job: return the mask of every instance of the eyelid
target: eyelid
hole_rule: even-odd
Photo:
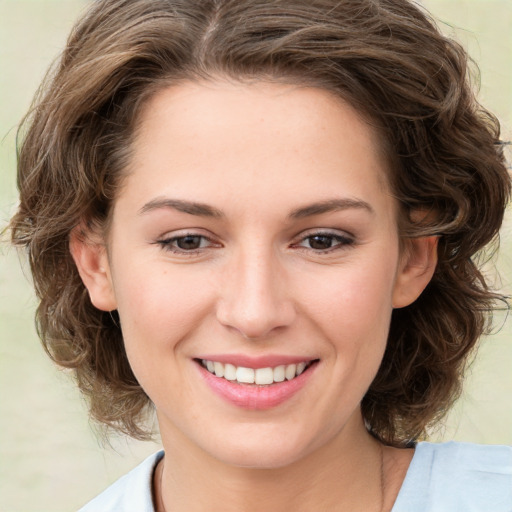
[[[314,228],[303,231],[295,237],[297,241],[301,241],[305,239],[314,236],[328,236],[336,238],[341,238],[353,241],[357,238],[351,233],[345,230],[334,229],[330,228]]]
[[[195,236],[204,238],[213,242],[216,237],[210,232],[202,228],[193,228],[188,228],[173,230],[165,232],[156,239],[156,243],[163,241],[172,240],[182,238],[189,236]]]

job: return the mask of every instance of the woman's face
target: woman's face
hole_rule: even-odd
[[[93,302],[102,309],[118,308],[128,357],[136,377],[157,408],[162,436],[188,450],[238,466],[280,467],[339,442],[349,442],[351,436],[363,430],[359,406],[378,369],[385,348],[392,309],[412,302],[425,284],[414,286],[408,259],[400,255],[397,228],[397,206],[388,189],[386,165],[375,133],[352,108],[322,90],[264,83],[246,85],[218,82],[201,84],[186,83],[163,90],[150,101],[141,117],[129,173],[114,207],[107,254],[101,252],[99,269],[105,276],[104,286],[88,286]]]

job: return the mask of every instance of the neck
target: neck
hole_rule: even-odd
[[[220,508],[228,512],[234,511],[255,512],[265,510],[291,510],[302,512],[314,510],[359,511],[381,511],[385,509],[385,460],[385,453],[382,446],[367,433],[362,422],[347,425],[330,443],[283,467],[271,468],[247,468],[224,463],[212,457],[173,433],[162,433],[166,455],[157,472],[155,493],[159,504],[158,512],[199,512]]]

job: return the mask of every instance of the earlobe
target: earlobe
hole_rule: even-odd
[[[92,304],[97,308],[104,311],[111,311],[117,308],[117,305],[113,288],[107,252],[104,243],[96,236],[84,234],[79,228],[75,228],[72,232],[70,237],[69,248],[81,278],[88,291]]]
[[[438,236],[430,236],[411,239],[409,239],[400,263],[393,292],[393,308],[399,308],[406,307],[415,301],[421,294],[431,280],[437,264],[437,252]]]

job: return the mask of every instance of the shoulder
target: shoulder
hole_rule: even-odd
[[[122,477],[77,512],[154,512],[152,497],[152,479],[154,470],[157,464],[163,456],[164,452],[160,451],[152,455],[131,471]]]
[[[508,446],[492,445],[482,445],[476,444],[455,442],[439,443],[429,443],[425,442],[417,444],[417,453],[419,458],[436,459],[445,464],[463,463],[466,466],[482,469],[484,467],[494,470],[502,466],[506,466],[510,475],[512,459],[512,447]]]
[[[418,512],[450,512],[460,510],[466,512],[480,512],[492,510],[494,512],[512,512],[512,447],[504,446],[488,446],[465,443],[448,442],[439,444],[419,442],[392,512],[400,512],[414,510]]]

